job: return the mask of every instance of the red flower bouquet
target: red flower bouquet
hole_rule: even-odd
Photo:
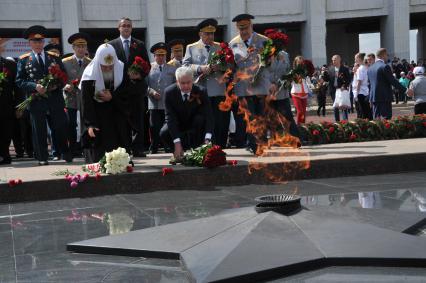
[[[68,79],[66,73],[62,70],[58,64],[52,64],[48,69],[48,74],[37,83],[41,84],[47,91],[43,94],[37,92],[33,93],[25,100],[17,106],[18,110],[22,111],[26,109],[34,99],[48,98],[51,93],[51,91],[62,85],[66,84]]]
[[[151,65],[141,57],[140,56],[136,56],[134,61],[127,71],[130,73],[139,74],[143,77],[145,77],[149,74],[151,67]]]
[[[230,68],[231,68],[235,65],[234,56],[232,50],[226,42],[222,42],[221,44],[220,42],[220,49],[213,53],[211,57],[208,62],[209,65],[213,66],[217,66],[219,71],[224,72]]]

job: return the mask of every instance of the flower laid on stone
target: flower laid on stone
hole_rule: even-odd
[[[239,163],[238,162],[237,160],[229,160],[228,159],[227,164],[231,166],[235,166]]]
[[[151,66],[148,62],[141,57],[140,56],[136,56],[133,63],[129,66],[128,71],[130,73],[136,74],[140,74],[142,77],[146,77],[149,74]]]
[[[128,172],[128,167],[130,162],[130,157],[124,148],[119,147],[119,148],[105,154],[98,163],[88,164],[82,167],[83,171],[93,174],[103,173],[110,174],[117,174],[121,173]]]
[[[70,187],[74,189],[75,188],[79,185],[79,183],[85,182],[90,177],[88,173],[83,174],[85,175],[75,174],[76,175],[69,174],[65,175],[65,179],[67,179],[70,183]]]
[[[162,167],[162,175],[164,176],[169,174],[173,172],[173,168],[168,167],[164,167],[163,169]]]
[[[47,91],[43,94],[37,92],[33,93],[29,96],[23,102],[16,106],[17,110],[23,111],[28,108],[28,107],[34,99],[41,99],[43,98],[47,99],[51,91],[55,89],[59,86],[67,84],[67,76],[65,72],[61,70],[58,64],[53,64],[49,66],[48,70],[48,74],[37,83],[41,84]]]
[[[22,180],[20,179],[12,179],[8,181],[8,182],[9,187],[14,187],[18,185],[22,184]]]
[[[223,165],[226,165],[226,155],[223,151],[220,146],[210,144],[205,144],[201,146],[191,150],[184,155],[182,163],[187,166],[194,166],[212,168]]]
[[[324,121],[318,124],[313,122],[298,126],[303,141],[312,144],[338,143],[345,142],[354,142],[412,138],[426,137],[426,114],[410,116],[400,116],[392,120],[374,120],[370,121],[366,119],[356,119],[352,121],[343,120],[335,123]]]

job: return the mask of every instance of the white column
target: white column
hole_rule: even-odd
[[[381,47],[386,48],[390,57],[396,56],[402,59],[404,58],[408,60],[410,59],[409,39],[409,25],[410,21],[409,0],[388,0],[388,16],[382,18],[381,23]]]
[[[305,4],[306,18],[306,22],[302,24],[302,55],[308,59],[312,59],[315,66],[319,66],[327,62],[326,53],[326,0],[306,0]]]
[[[63,54],[73,52],[72,46],[67,41],[69,36],[75,33],[79,32],[79,19],[77,1],[79,0],[71,0],[63,1],[59,1],[60,5],[61,24],[62,32],[61,39],[63,47]]]
[[[244,0],[228,0],[228,17],[226,31],[225,40],[229,41],[238,34],[238,31],[236,27],[236,23],[231,20],[236,16],[240,14],[246,13],[246,1]]]
[[[417,58],[415,58],[416,60],[420,58],[424,60],[426,56],[426,27],[420,27],[419,29],[418,27],[417,40]]]
[[[146,40],[146,46],[148,50],[154,44],[158,42],[165,42],[164,23],[164,17],[165,13],[163,3],[163,1],[153,0],[146,0],[146,18],[147,26],[145,42]],[[151,60],[153,60],[153,57],[151,53],[149,53]]]

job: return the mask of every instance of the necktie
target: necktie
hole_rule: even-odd
[[[43,71],[45,68],[45,66],[43,60],[41,56],[41,53],[38,53],[37,55],[39,64]]]
[[[211,46],[207,45],[205,47],[208,53],[210,52],[210,47]]]
[[[79,59],[78,62],[80,69],[82,65],[82,60]]]
[[[184,102],[187,102],[188,100],[188,94],[186,93],[184,93]]]
[[[129,48],[129,40],[127,39],[125,40],[124,41],[124,50],[126,58],[126,60],[128,60],[130,51]]]
[[[162,72],[162,66],[161,65],[159,66],[160,72]]]
[[[244,40],[244,43],[247,48],[249,47],[248,40]]]

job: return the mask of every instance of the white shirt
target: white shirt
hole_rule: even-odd
[[[130,35],[127,39],[123,37],[120,35],[120,38],[122,42],[123,48],[124,50],[125,48],[125,42],[123,41],[128,40],[129,41],[128,45],[129,43],[129,49],[130,47],[131,41],[131,37]]]
[[[182,101],[185,101],[185,96],[183,95],[187,94],[187,100],[189,100],[190,94],[191,93],[185,93],[181,91]],[[211,140],[212,136],[212,134],[210,133],[206,133],[205,136],[205,140]],[[181,142],[180,138],[177,138],[173,140],[174,143],[178,143]]]
[[[42,50],[40,54],[43,61],[43,64],[46,65],[46,63],[45,52],[43,51]],[[37,60],[38,62],[38,53],[37,53],[33,50],[32,52],[34,53],[35,57]]]
[[[358,69],[354,76],[354,82],[356,81],[353,86],[353,90],[354,96],[361,94],[365,96],[368,96],[369,92],[368,83],[368,75],[367,68],[365,65],[361,65]],[[358,81],[361,81],[361,85],[358,93],[356,90],[356,86]]]

